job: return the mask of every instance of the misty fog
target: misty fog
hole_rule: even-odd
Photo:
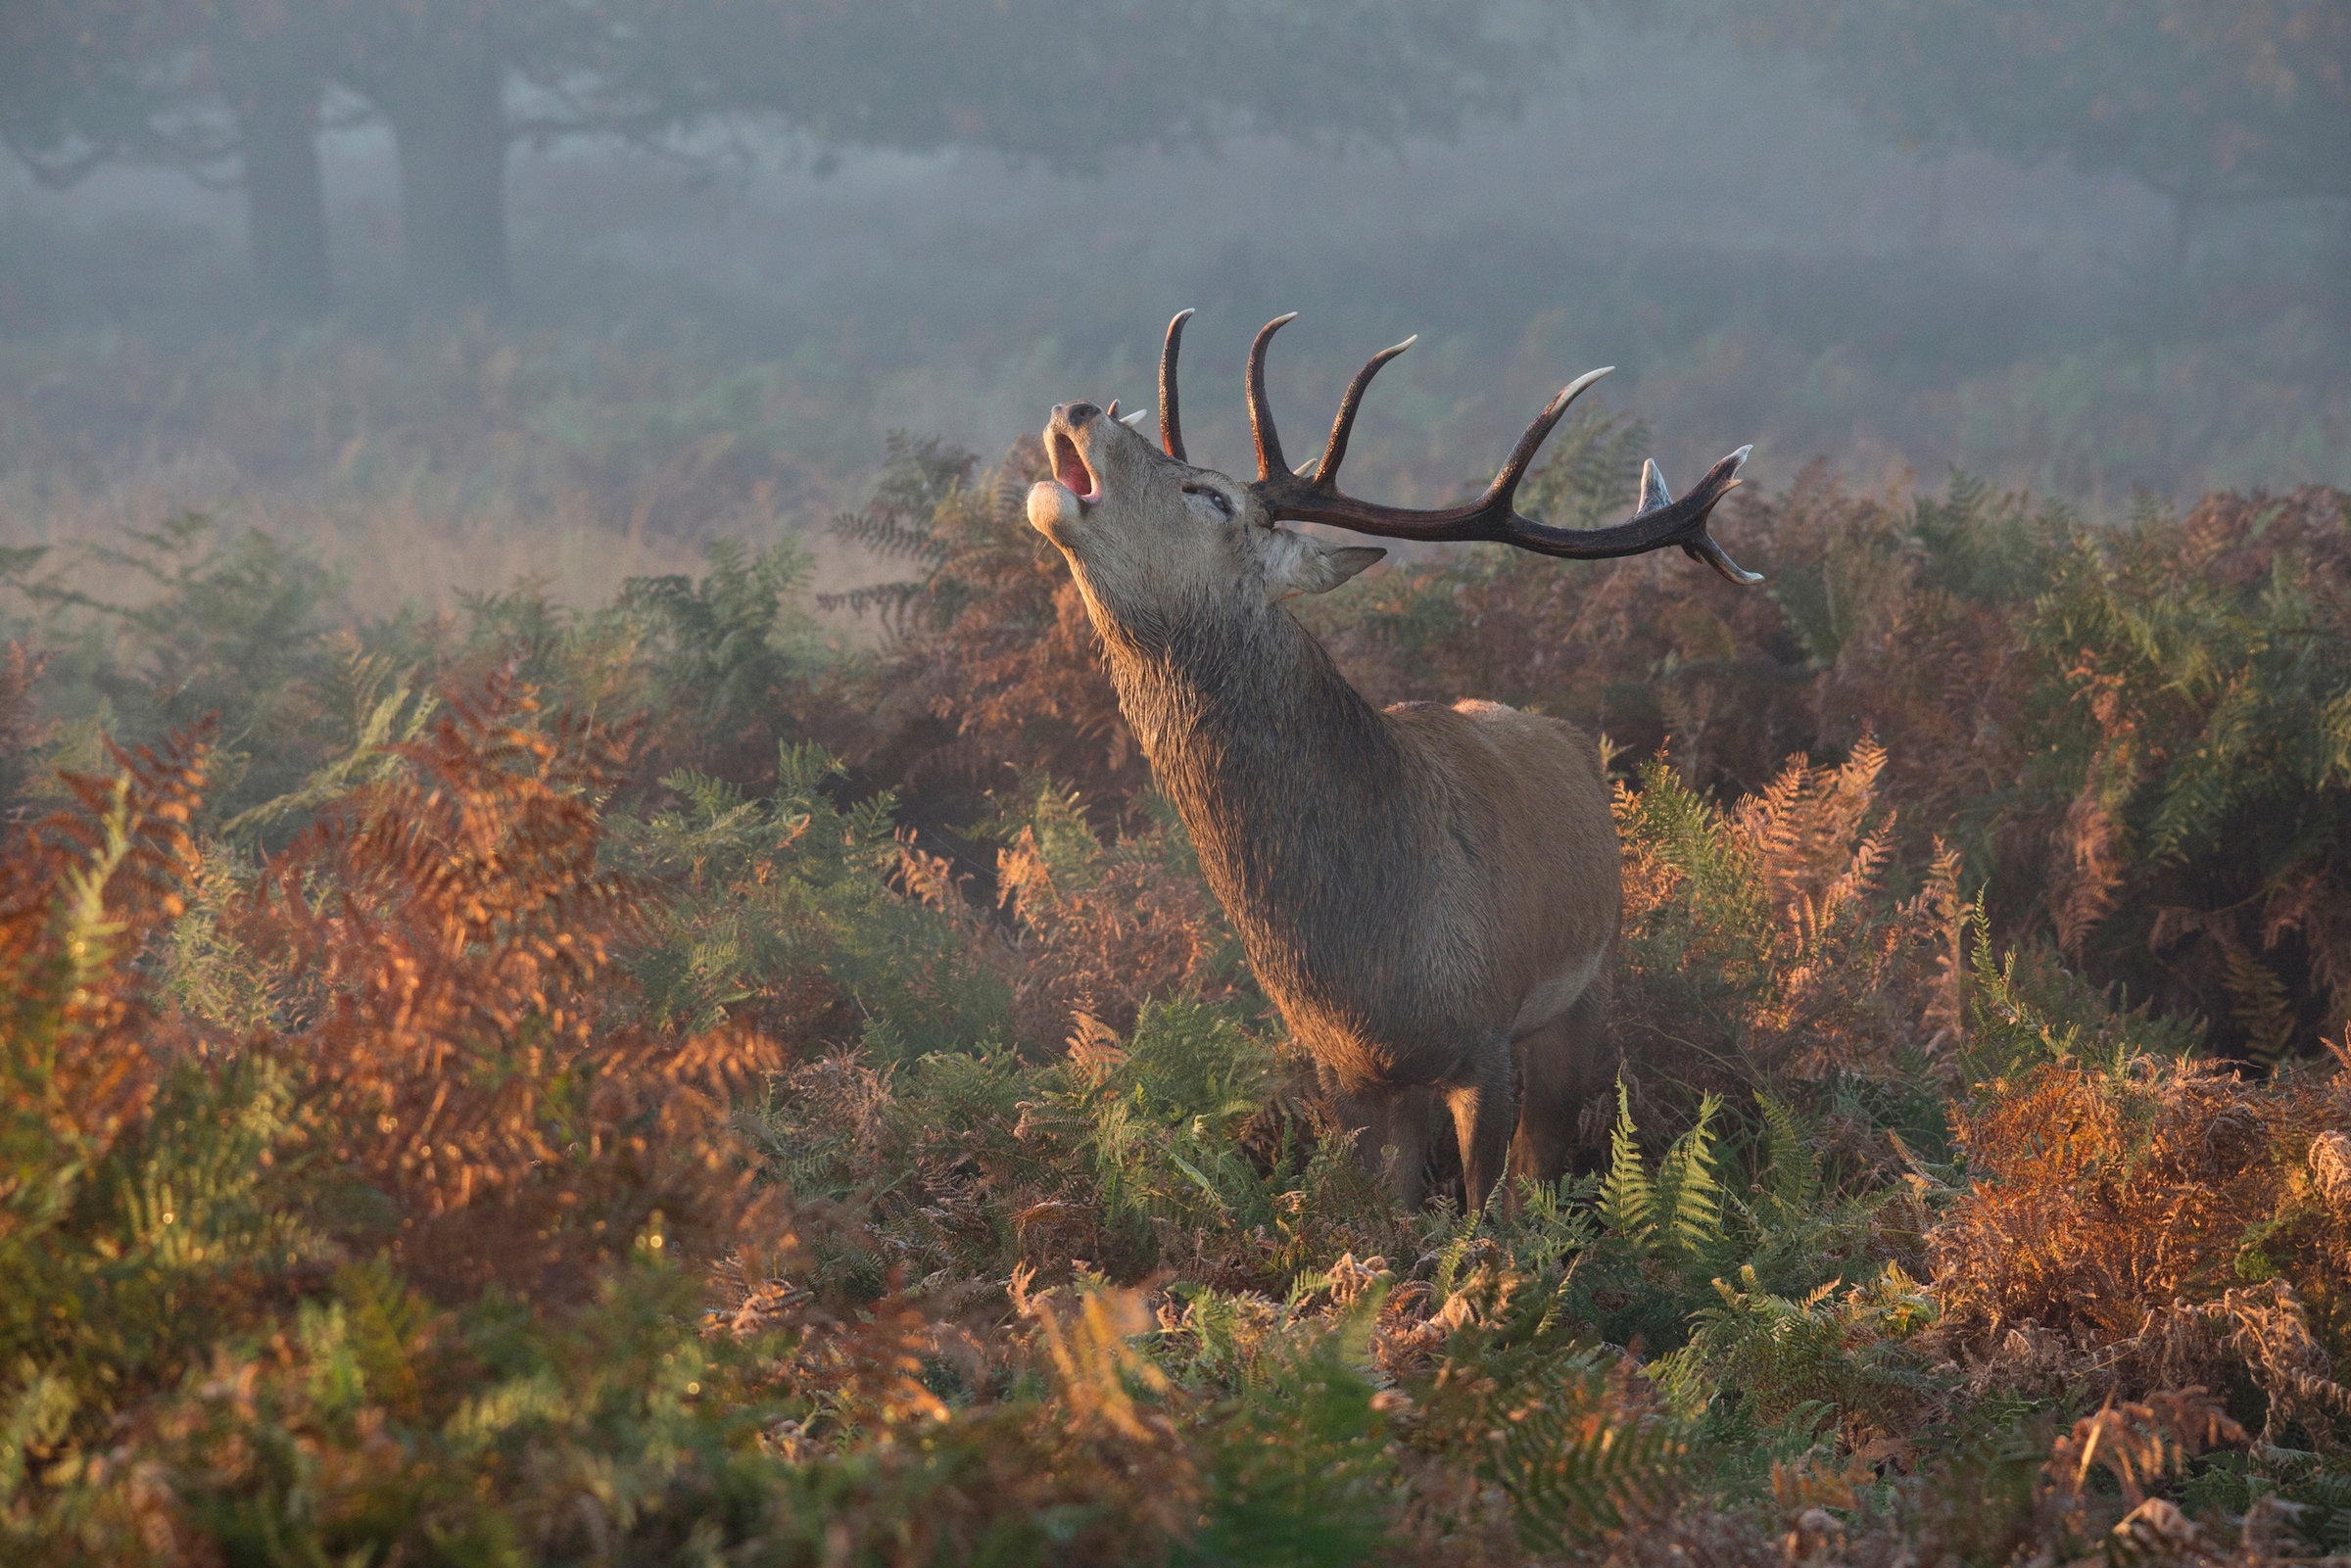
[[[578,517],[522,499],[491,520],[479,490],[528,452],[596,445],[600,366],[668,363],[654,402],[692,405],[631,432],[633,473],[657,470],[717,430],[765,476],[758,511],[799,529],[855,500],[889,430],[937,435],[989,458],[1067,398],[1148,405],[1159,331],[1175,309],[1199,308],[1186,355],[1194,455],[1245,464],[1239,363],[1250,333],[1273,313],[1302,312],[1272,356],[1276,408],[1299,429],[1319,429],[1346,375],[1374,348],[1421,334],[1369,399],[1350,476],[1359,492],[1423,504],[1477,483],[1551,390],[1592,365],[1617,365],[1598,398],[1644,420],[1669,477],[1752,441],[1754,480],[1781,487],[1816,457],[1857,486],[1941,485],[1952,468],[2114,511],[2134,494],[2351,482],[2343,202],[2213,211],[2183,236],[2170,202],[2130,178],[1977,151],[1906,151],[1820,93],[1814,68],[1703,35],[1588,25],[1525,111],[1447,138],[1320,149],[1258,137],[1192,154],[1112,152],[1101,173],[1064,174],[983,151],[824,154],[749,119],[702,132],[692,163],[589,140],[514,148],[508,173],[516,301],[508,320],[470,329],[408,319],[402,294],[398,165],[380,123],[329,130],[322,143],[339,314],[320,328],[257,327],[238,197],[160,167],[110,167],[65,193],[40,189],[12,159],[0,180],[0,514],[20,539],[114,525],[160,506],[236,506],[347,561],[361,597],[435,596],[436,561],[371,556],[371,524],[331,501],[403,487],[419,523],[450,541],[452,574],[555,566],[584,589],[608,577],[586,556],[642,564],[745,524],[698,504],[693,487]],[[531,406],[428,430],[456,410],[432,364],[559,360],[595,347]],[[155,383],[254,334],[276,396],[231,420],[156,399]],[[324,355],[344,367],[303,392]]]

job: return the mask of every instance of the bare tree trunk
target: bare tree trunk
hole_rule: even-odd
[[[404,259],[410,299],[427,309],[481,308],[499,313],[511,302],[504,191],[508,137],[504,102],[504,67],[494,58],[452,61],[445,58],[423,66],[376,100],[393,126],[402,182]]]
[[[333,292],[322,175],[316,142],[319,82],[303,72],[263,74],[233,98],[240,129],[250,249],[258,295],[265,311],[305,319],[320,317],[333,308]]]

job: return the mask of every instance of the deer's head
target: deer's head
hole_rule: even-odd
[[[1561,391],[1522,435],[1502,470],[1478,500],[1449,509],[1411,510],[1359,500],[1338,493],[1335,481],[1362,398],[1376,372],[1415,340],[1374,355],[1348,387],[1319,459],[1293,470],[1285,463],[1263,384],[1270,339],[1295,315],[1279,316],[1260,331],[1250,352],[1246,387],[1259,465],[1258,479],[1246,483],[1187,462],[1179,423],[1176,361],[1188,309],[1172,319],[1163,352],[1159,393],[1161,445],[1155,448],[1117,412],[1082,402],[1057,405],[1043,434],[1055,476],[1031,488],[1028,516],[1064,552],[1095,610],[1128,626],[1219,607],[1243,607],[1336,587],[1384,555],[1380,548],[1335,544],[1277,526],[1286,519],[1322,522],[1376,536],[1437,541],[1490,540],[1563,558],[1606,558],[1678,546],[1736,583],[1761,579],[1737,567],[1706,533],[1706,520],[1751,448],[1718,461],[1687,498],[1673,501],[1654,462],[1645,465],[1637,514],[1623,525],[1590,531],[1556,529],[1514,512],[1513,496],[1543,441],[1572,403],[1607,370],[1591,371]]]
[[[1385,555],[1381,548],[1341,546],[1280,526],[1254,487],[1162,451],[1111,412],[1082,402],[1055,406],[1044,436],[1056,476],[1031,488],[1028,516],[1064,552],[1090,598],[1123,625],[1233,601],[1238,608],[1334,588]]]

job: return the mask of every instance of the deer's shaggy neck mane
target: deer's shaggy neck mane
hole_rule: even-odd
[[[1141,626],[1120,626],[1097,616],[1122,708],[1193,838],[1208,879],[1239,930],[1260,978],[1278,999],[1338,1004],[1360,992],[1362,966],[1378,963],[1396,938],[1399,913],[1414,906],[1413,888],[1385,883],[1414,879],[1418,858],[1410,852],[1407,759],[1389,723],[1344,679],[1321,646],[1282,608],[1272,603],[1238,617],[1204,604]]]

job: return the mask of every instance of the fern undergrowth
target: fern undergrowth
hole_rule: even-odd
[[[20,553],[0,715],[0,1555],[10,1562],[1470,1563],[2300,1561],[2351,1548],[2351,1043],[2342,1038],[2345,546],[2339,502],[2227,499],[2105,531],[1964,485],[1900,510],[1806,484],[1727,521],[1784,555],[1778,599],[1705,600],[1665,562],[1572,576],[1482,556],[1390,573],[1330,635],[1362,684],[1394,696],[1453,681],[1559,711],[1607,696],[1627,890],[1609,1092],[1585,1110],[1574,1169],[1464,1212],[1450,1150],[1433,1156],[1435,1204],[1407,1214],[1371,1179],[1253,978],[1176,818],[1148,788],[1062,584],[1016,513],[1030,447],[990,476],[935,444],[899,443],[890,483],[840,530],[920,574],[837,607],[884,617],[880,646],[826,642],[793,551],[719,548],[703,577],[640,580],[601,610],[566,611],[524,585],[433,625],[328,626],[311,564],[195,518],[144,541],[148,602],[96,603]],[[1559,517],[1603,517],[1638,462],[1637,424],[1579,424],[1539,489]]]

